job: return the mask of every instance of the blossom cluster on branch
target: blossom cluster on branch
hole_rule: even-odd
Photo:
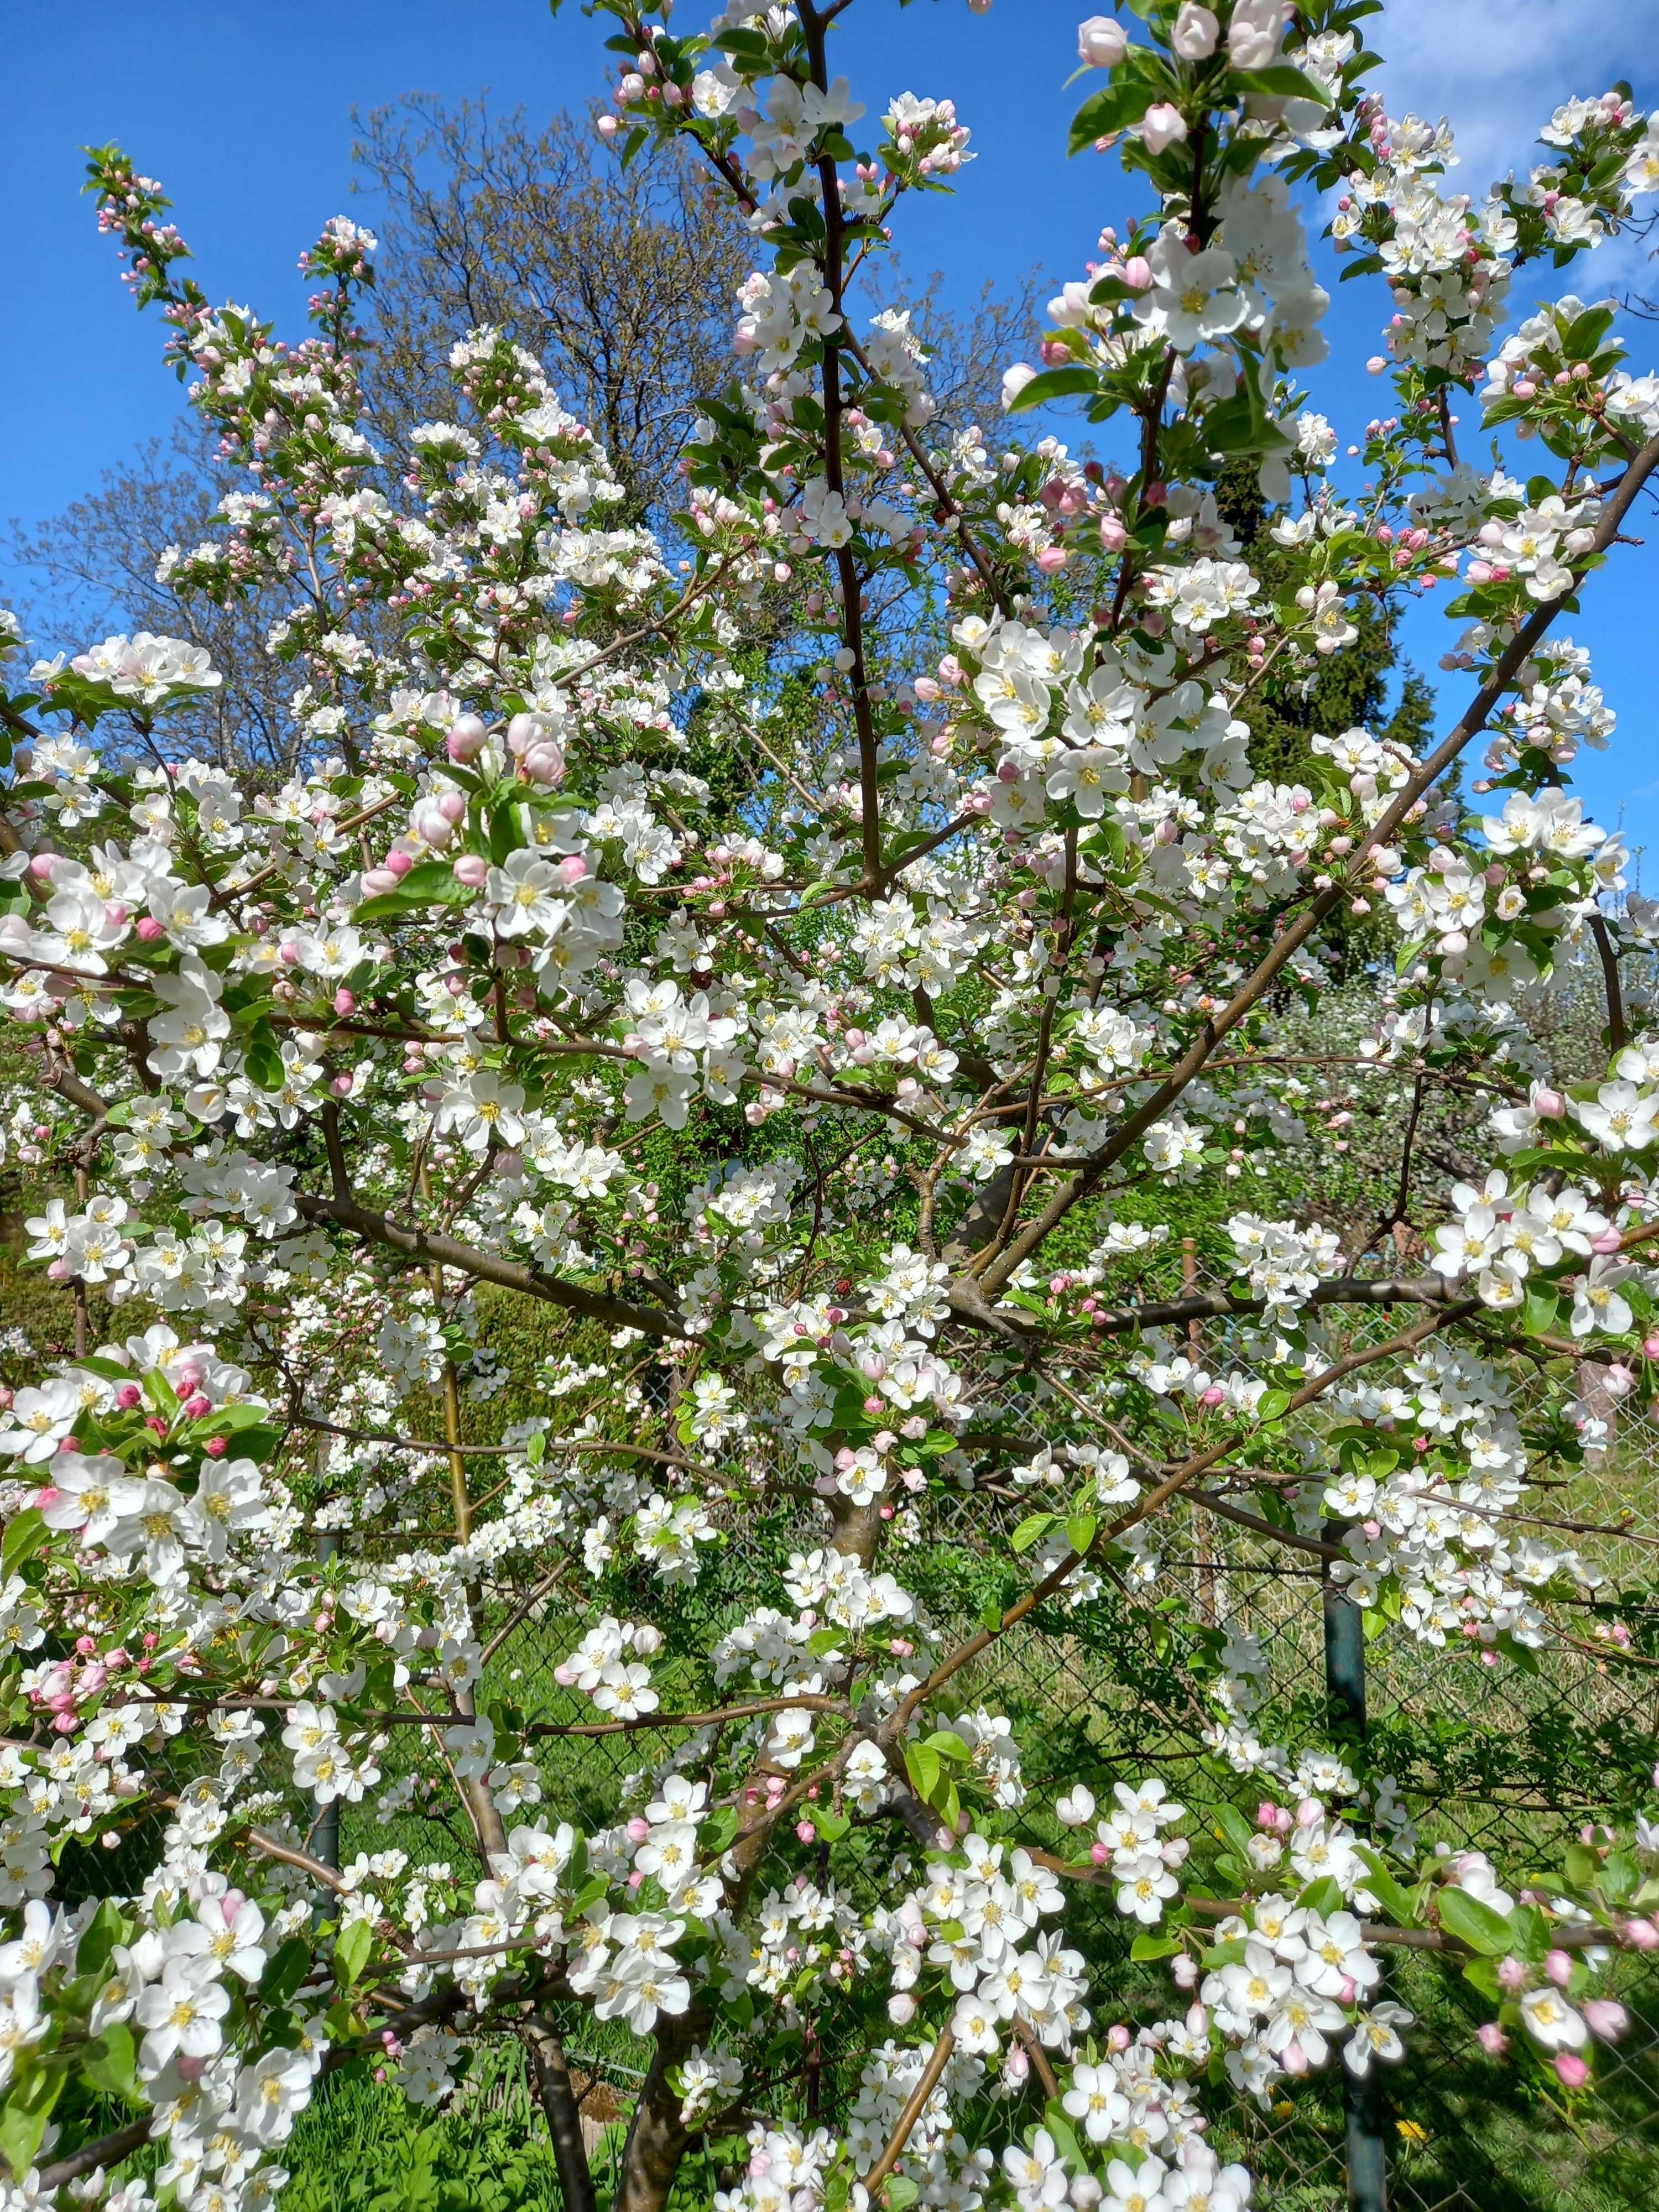
[[[1084,23],[1074,152],[1110,152],[1146,191],[1005,382],[1006,423],[939,428],[921,316],[860,295],[905,204],[975,158],[954,102],[904,91],[878,116],[832,66],[843,0],[735,1],[696,34],[638,0],[600,0],[619,65],[602,132],[630,160],[677,141],[746,216],[762,261],[734,302],[733,374],[684,453],[684,507],[661,537],[637,525],[601,446],[501,331],[455,333],[452,410],[386,453],[366,428],[357,309],[376,241],[339,217],[303,258],[312,330],[300,341],[198,287],[160,188],[112,147],[91,157],[97,211],[239,488],[209,542],[162,556],[175,591],[291,595],[266,649],[291,672],[301,771],[244,784],[169,744],[167,713],[223,680],[191,647],[143,633],[31,661],[11,618],[0,631],[0,993],[11,1036],[3,1143],[40,1196],[27,1253],[73,1304],[74,1347],[5,1395],[0,1613],[0,2136],[5,2212],[53,2203],[252,2212],[283,2188],[284,2144],[325,2073],[373,2070],[436,2104],[489,2036],[526,2044],[572,2212],[595,2202],[560,2038],[580,2015],[623,2023],[649,2054],[620,2157],[620,2212],[658,2212],[694,2149],[719,2153],[720,2212],[1000,2205],[1239,2212],[1252,2184],[1206,2140],[1217,2098],[1276,2099],[1313,2069],[1397,2060],[1412,2016],[1382,1990],[1389,1942],[1443,1954],[1490,2002],[1485,2042],[1577,2094],[1626,2020],[1608,1984],[1620,1952],[1659,1947],[1659,1832],[1590,1821],[1559,1872],[1511,1893],[1479,1853],[1426,1848],[1403,1791],[1353,1741],[1279,1741],[1273,1653],[1208,1613],[1180,1565],[1200,1511],[1322,1564],[1339,1592],[1443,1664],[1564,1665],[1627,1650],[1595,1543],[1537,1485],[1604,1435],[1593,1404],[1652,1385],[1659,1039],[1640,979],[1659,925],[1567,775],[1614,726],[1583,650],[1552,629],[1612,552],[1659,459],[1659,380],[1626,369],[1613,304],[1560,298],[1502,335],[1538,264],[1588,253],[1659,185],[1659,137],[1621,89],[1559,107],[1528,183],[1451,192],[1452,135],[1367,91],[1366,0],[1149,0]],[[994,1690],[1003,1639],[1118,1603],[1157,1617],[1201,1818],[1139,1773],[1051,1787]],[[1411,1081],[1484,1101],[1504,1165],[1400,1241],[1426,1174],[1406,1132],[1393,1212],[1350,1250],[1296,1174],[1319,1091]],[[1435,589],[1449,598],[1469,703],[1429,750],[1356,726],[1263,770],[1261,708],[1354,646],[1359,615]],[[1308,222],[1327,194],[1333,246],[1383,283],[1395,413],[1364,430],[1362,489],[1338,483],[1338,434],[1301,385],[1326,354]],[[1067,1926],[1067,1891],[1095,1886],[1174,1979],[1172,2015],[1137,2019]],[[1285,1042],[1360,931],[1395,968],[1348,1065]],[[1586,971],[1605,989],[1605,1074],[1558,1082],[1528,1013]],[[1182,1206],[1221,1200],[1227,1287],[1155,1293]],[[927,1568],[963,1515],[1004,1579],[964,1627]],[[821,2118],[814,2056],[836,2035],[865,2054],[846,2106]],[[612,1739],[638,1761],[601,1817],[572,1759]],[[1019,418],[1066,405],[1103,434],[1084,457]],[[520,1686],[530,1634],[552,1638],[553,1702]],[[319,1839],[331,1808],[376,1846],[335,1863]],[[500,1336],[507,1309],[548,1324],[532,1363]],[[106,2136],[82,2123],[89,2089],[133,2114]],[[1471,807],[1454,771],[1488,740]]]

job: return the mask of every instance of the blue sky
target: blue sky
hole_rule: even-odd
[[[556,23],[532,0],[149,0],[142,10],[109,0],[14,0],[6,30],[15,97],[0,149],[0,186],[10,211],[14,342],[0,354],[0,518],[43,522],[173,420],[180,389],[160,365],[157,325],[133,313],[80,191],[82,143],[116,139],[168,190],[205,289],[297,325],[304,303],[294,259],[331,214],[344,210],[373,222],[373,203],[351,198],[350,115],[417,88],[453,99],[488,88],[498,106],[579,109],[605,82],[604,32],[570,0]],[[933,198],[910,211],[899,240],[913,277],[939,266],[965,299],[988,277],[1012,288],[1040,266],[1033,310],[1091,253],[1100,226],[1130,211],[1122,179],[1106,161],[1063,157],[1079,0],[997,0],[987,16],[970,16],[963,0],[861,0],[840,33],[838,63],[872,106],[900,90],[954,96],[979,156],[954,198]],[[1473,191],[1532,157],[1531,136],[1559,99],[1629,77],[1642,104],[1659,99],[1659,0],[1389,0],[1370,37],[1389,58],[1381,82],[1393,108],[1451,116],[1464,156],[1457,183]],[[1621,718],[1612,750],[1583,762],[1579,781],[1596,815],[1659,854],[1659,721],[1647,659],[1659,623],[1659,556],[1653,544],[1620,550],[1571,625]],[[1372,285],[1342,287],[1330,320],[1334,361],[1314,376],[1314,401],[1349,435],[1384,404],[1386,390],[1363,373],[1389,302]],[[1408,648],[1439,685],[1443,717],[1455,716],[1463,687],[1434,668],[1453,627],[1431,606],[1408,618]],[[1621,240],[1570,275],[1591,295],[1643,286],[1644,247]],[[1659,364],[1659,326],[1635,327],[1632,367]],[[1522,309],[1549,282],[1524,271],[1516,301]],[[684,0],[684,14],[699,21],[714,0]],[[1653,517],[1632,526],[1654,538]]]

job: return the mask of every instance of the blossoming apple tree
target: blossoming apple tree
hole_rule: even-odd
[[[1252,2185],[1206,2144],[1217,2100],[1280,2097],[1310,2070],[1398,2058],[1412,2021],[1381,1986],[1391,1936],[1441,1950],[1491,1998],[1487,2045],[1576,2093],[1624,2021],[1603,1981],[1620,1949],[1659,1945],[1655,1831],[1590,1827],[1552,1887],[1514,1895],[1478,1854],[1418,1855],[1409,1808],[1355,1744],[1273,1741],[1271,1655],[1206,1621],[1164,1562],[1198,1510],[1306,1556],[1423,1643],[1547,1668],[1583,1642],[1599,1569],[1533,1484],[1580,1446],[1586,1366],[1615,1397],[1650,1361],[1659,1044],[1626,986],[1653,924],[1568,773],[1613,720],[1563,629],[1659,464],[1659,379],[1626,369],[1611,303],[1533,300],[1659,186],[1659,137],[1620,89],[1559,106],[1529,179],[1454,192],[1450,135],[1367,92],[1369,0],[1144,0],[1084,23],[1073,151],[1131,173],[1144,210],[1051,304],[1038,362],[1009,369],[1006,426],[939,427],[921,329],[860,294],[908,204],[973,158],[951,100],[903,93],[874,113],[834,66],[844,0],[736,1],[695,34],[635,0],[601,0],[621,65],[603,131],[630,160],[682,139],[754,230],[731,379],[688,447],[678,536],[624,526],[607,458],[521,351],[489,328],[455,334],[453,412],[383,453],[360,421],[357,307],[375,241],[337,219],[301,262],[315,291],[303,340],[199,289],[159,188],[111,147],[90,164],[98,216],[240,483],[210,542],[165,555],[174,582],[216,599],[279,582],[305,775],[246,789],[168,745],[167,714],[222,676],[172,639],[125,635],[33,663],[7,631],[0,981],[15,1042],[7,1141],[46,1188],[29,1253],[75,1300],[75,1348],[4,1410],[0,2071],[8,2210],[53,2200],[244,2212],[279,2192],[292,2124],[327,2069],[378,2067],[419,2103],[442,2100],[483,2038],[525,2043],[573,2212],[595,2203],[563,2039],[585,2011],[645,2040],[616,2201],[648,2212],[700,2154],[724,2212],[887,2204],[1238,2208]],[[1310,1062],[1281,1042],[1356,917],[1374,914],[1399,955],[1352,1085],[1395,1074],[1486,1096],[1497,1169],[1410,1255],[1343,1250],[1316,1206],[1268,1218],[1249,1200],[1304,1141]],[[982,1690],[1003,1638],[1122,1591],[1162,1604],[1208,1783],[1191,1811],[1139,1773],[1044,1802]],[[1252,708],[1353,641],[1355,608],[1437,589],[1468,690],[1449,733],[1420,758],[1360,727],[1319,733],[1293,782],[1252,765]],[[1337,484],[1338,435],[1304,388],[1326,353],[1305,213],[1327,194],[1334,249],[1382,286],[1393,412],[1363,432],[1363,491]],[[1102,1885],[1174,1978],[1170,2017],[1135,2021],[1067,1934],[1068,1895]],[[965,1632],[943,1626],[914,1587],[947,1503],[1025,1578]],[[483,1296],[557,1322],[544,1413],[495,1430]],[[1204,1188],[1231,1194],[1232,1286],[1155,1294],[1161,1217]],[[1606,992],[1605,1073],[1556,1082],[1525,1011],[1588,963]],[[533,1616],[558,1642],[559,1717],[524,1706],[501,1656]],[[1273,583],[1254,572],[1216,495],[1224,471],[1253,475],[1272,514]],[[611,1819],[584,1818],[570,1761],[600,1738],[638,1758]],[[849,2097],[820,2112],[807,2058],[828,2041],[859,2052]],[[1093,425],[1102,459],[1019,430],[1037,407]],[[350,1838],[414,1839],[337,1861],[321,1824],[344,1805]],[[757,1527],[790,1537],[738,1573]],[[1485,744],[1473,805],[1455,772]]]

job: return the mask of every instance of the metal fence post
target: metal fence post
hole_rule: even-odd
[[[1321,1574],[1328,1711],[1335,1737],[1363,1744],[1367,1731],[1364,1616],[1331,1578],[1328,1560]],[[1357,2078],[1344,2063],[1342,2069],[1348,2204],[1352,2212],[1387,2212],[1387,2179],[1384,2102],[1379,2063],[1374,2060],[1364,2078]],[[1328,1522],[1324,1532],[1328,1541],[1340,1542],[1345,1531],[1341,1523]]]

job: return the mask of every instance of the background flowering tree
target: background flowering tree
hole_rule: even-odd
[[[902,94],[878,118],[832,66],[840,0],[728,7],[704,34],[611,0],[621,68],[605,131],[631,160],[680,140],[728,192],[761,251],[738,301],[737,372],[685,455],[686,505],[660,536],[624,520],[611,463],[522,349],[489,327],[456,336],[451,412],[384,452],[363,428],[357,307],[375,241],[338,218],[307,255],[313,334],[297,344],[196,287],[158,187],[104,148],[91,189],[226,460],[246,471],[210,541],[166,556],[171,585],[220,603],[278,588],[303,775],[245,785],[168,744],[168,715],[223,681],[199,649],[143,633],[32,665],[10,633],[0,973],[27,1057],[8,1135],[46,1184],[30,1252],[76,1300],[75,1351],[6,1407],[0,2087],[8,2206],[75,2192],[238,2212],[281,2189],[284,2144],[321,2071],[384,2068],[417,2103],[446,2098],[481,2039],[526,2045],[571,2207],[594,2203],[563,2038],[586,2013],[646,2043],[616,2194],[629,2212],[665,2203],[690,2155],[724,2212],[874,2204],[1237,2208],[1252,2185],[1206,2142],[1216,2102],[1399,2057],[1411,2015],[1382,1988],[1389,1937],[1442,1952],[1491,2001],[1487,2044],[1576,2093],[1625,2019],[1601,1982],[1620,1948],[1659,1946],[1654,1830],[1598,1826],[1520,1894],[1478,1853],[1425,1858],[1400,1790],[1347,1741],[1274,1741],[1272,1653],[1214,1625],[1164,1564],[1200,1510],[1322,1559],[1366,1614],[1535,1668],[1621,1623],[1535,1484],[1583,1454],[1586,1366],[1615,1399],[1650,1358],[1659,1040],[1639,1027],[1650,911],[1621,891],[1625,854],[1568,794],[1571,761],[1613,720],[1558,621],[1613,547],[1659,457],[1659,380],[1623,368],[1612,307],[1566,299],[1504,331],[1527,265],[1592,249],[1659,180],[1659,142],[1620,90],[1555,112],[1543,166],[1478,202],[1446,190],[1449,134],[1368,100],[1359,3],[1137,4],[1080,27],[1088,88],[1073,136],[1145,175],[1146,214],[1052,303],[1040,362],[1008,372],[1009,415],[1066,401],[1103,429],[1111,461],[980,428],[940,438],[920,331],[859,294],[905,202],[972,158],[950,100]],[[1032,1791],[1024,1743],[981,1695],[999,1644],[1037,1613],[1079,1621],[1115,1590],[1156,1606],[1209,1781],[1190,1812],[1155,1778]],[[1411,1116],[1366,1247],[1346,1250],[1297,1179],[1310,1098],[1407,1076],[1417,1097],[1474,1097],[1505,1167],[1455,1189],[1419,1265],[1401,1228],[1431,1177]],[[1255,725],[1358,638],[1364,610],[1455,579],[1468,704],[1424,756],[1362,726],[1321,731],[1263,775]],[[1367,428],[1364,494],[1338,495],[1335,433],[1302,392],[1324,349],[1300,204],[1334,191],[1335,245],[1387,283],[1396,413]],[[1103,1887],[1177,1990],[1170,2017],[1131,2024],[1068,1930],[1068,1892]],[[1024,1579],[956,1636],[927,1590],[945,1511],[971,1514]],[[1603,1069],[1564,1086],[1523,1017],[1589,963],[1604,994]],[[1363,932],[1390,955],[1357,1050],[1320,1035],[1316,996]],[[1181,1286],[1167,1223],[1208,1197],[1225,1210],[1231,1288]],[[1468,392],[1541,454],[1528,479],[1455,435]],[[562,1707],[529,1711],[509,1662],[531,1632],[557,1635]],[[585,1747],[636,1738],[641,1763],[596,1818]],[[399,1839],[337,1865],[326,1826],[341,1806]],[[527,1388],[509,1307],[537,1316],[540,1411],[506,1420]],[[815,2052],[860,2050],[856,2095],[823,2111]],[[1253,565],[1228,518],[1241,482],[1273,516]],[[1465,805],[1455,771],[1484,733],[1483,805]]]

